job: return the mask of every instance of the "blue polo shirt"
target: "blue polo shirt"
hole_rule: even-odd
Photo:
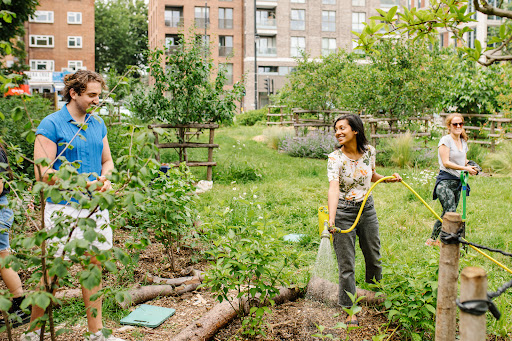
[[[42,120],[37,129],[36,135],[42,135],[54,142],[57,146],[57,157],[65,148],[67,143],[73,139],[71,144],[74,148],[67,148],[62,155],[70,162],[80,161],[80,166],[78,170],[79,173],[94,173],[101,176],[102,166],[103,139],[107,134],[107,129],[102,119],[96,115],[87,114],[85,120],[88,128],[80,130],[79,136],[73,138],[79,129],[79,124],[75,122],[65,105],[62,109],[49,115]],[[53,165],[54,169],[58,170],[62,162],[58,159]],[[96,180],[96,176],[92,174],[88,177],[90,181]]]

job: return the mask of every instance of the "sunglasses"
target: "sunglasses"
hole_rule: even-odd
[[[463,123],[462,122],[460,123],[452,123],[451,125],[454,127],[463,127]]]

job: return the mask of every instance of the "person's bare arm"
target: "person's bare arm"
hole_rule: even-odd
[[[445,145],[441,145],[440,147],[439,145],[439,154],[444,167],[456,170],[462,170],[467,171],[472,175],[476,175],[478,172],[476,168],[477,167],[469,166],[461,166],[449,161],[449,155],[450,151],[449,147]],[[467,164],[467,159],[466,162]]]
[[[0,193],[3,191],[4,187],[3,179],[0,178]]]
[[[339,181],[337,180],[333,180],[329,182],[328,200],[329,222],[329,226],[335,226],[335,220],[338,202],[339,200]]]
[[[43,135],[37,135],[34,145],[34,161],[43,158],[47,158],[52,161],[56,158],[57,150],[57,144]],[[51,185],[55,183],[56,179],[54,175],[50,182],[49,175],[55,172],[55,170],[47,166],[35,165],[35,172],[36,180],[45,182]]]
[[[105,177],[110,174],[114,168],[114,165],[108,140],[106,135],[103,139],[102,165],[102,169],[101,176],[98,180],[103,183],[102,187],[98,188],[99,191],[102,192],[109,190],[112,188],[110,180]]]

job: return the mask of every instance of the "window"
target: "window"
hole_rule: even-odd
[[[208,35],[197,35],[196,34],[195,39],[196,44],[200,46],[202,50],[205,54],[209,53],[210,49],[210,36]]]
[[[335,32],[336,28],[336,11],[322,11],[322,31],[325,32]]]
[[[68,48],[82,48],[82,37],[80,36],[68,36]]]
[[[279,75],[284,76],[289,74],[295,71],[296,69],[295,67],[285,66],[280,66],[279,69]]]
[[[352,0],[352,6],[359,7],[365,6],[366,4],[365,5],[365,0]]]
[[[30,60],[30,70],[33,71],[54,71],[54,61],[52,60]]]
[[[54,12],[52,11],[35,11],[34,15],[33,16],[29,18],[29,22],[40,23],[53,23],[54,21]]]
[[[225,85],[231,85],[234,83],[233,80],[233,64],[231,63],[224,63],[223,65],[222,63],[222,68],[226,71],[225,75],[226,77],[226,81]]]
[[[257,10],[256,15],[256,21],[257,27],[262,28],[276,28],[276,14],[275,9],[270,10],[264,9],[260,9],[262,10]]]
[[[358,49],[356,50],[355,48],[359,46],[357,41],[354,41],[353,39],[352,44],[352,49],[354,53],[359,54],[364,54],[364,50]]]
[[[291,12],[291,29],[294,30],[305,30],[305,10],[299,9],[292,9]]]
[[[274,73],[278,73],[278,66],[258,66],[258,73],[261,74]]]
[[[498,0],[487,0],[488,4],[496,8],[503,8],[503,4],[505,4],[509,2],[506,0],[502,2]],[[489,15],[487,16],[488,20],[500,20],[501,18],[501,17],[494,15]],[[473,7],[474,9],[474,5],[473,3]],[[475,9],[471,10],[474,11],[474,10]],[[500,5],[501,2],[501,7]],[[474,19],[476,19],[475,17]]]
[[[219,36],[219,56],[224,57],[231,56],[233,52],[233,36]]]
[[[468,47],[471,48],[475,48],[476,32],[476,28],[471,31],[468,32]]]
[[[181,7],[165,7],[164,20],[165,18],[165,26],[170,27],[182,27],[183,25],[183,8]]]
[[[165,44],[166,52],[169,54],[175,53],[176,51],[179,47],[180,39],[181,39],[179,35],[166,34],[165,39]]]
[[[359,33],[363,31],[364,27],[363,21],[364,23],[365,19],[365,12],[353,12],[352,15],[352,30]]]
[[[305,3],[305,0],[290,0],[291,3]]]
[[[233,9],[231,8],[219,8],[219,25],[218,23],[219,28],[224,29],[232,29],[233,27]]]
[[[32,47],[54,47],[54,36],[52,35],[30,35],[30,41],[29,46]]]
[[[382,8],[390,8],[394,6],[399,6],[399,0],[380,0],[380,4]]]
[[[439,36],[439,45],[440,47],[444,47],[444,34],[441,33]]]
[[[195,24],[197,28],[208,28],[210,23],[209,16],[209,7],[195,7]]]
[[[69,60],[68,63],[68,68],[74,71],[76,71],[80,69],[83,69],[83,62],[80,60]]]
[[[67,12],[67,23],[70,24],[82,24],[82,17],[81,12]]]
[[[336,4],[336,0],[322,0],[322,4],[334,5]]]
[[[326,56],[332,53],[336,52],[336,39],[334,38],[322,38],[322,56]]]
[[[260,36],[260,38],[256,40],[257,48],[257,55],[260,56],[276,56],[277,54],[276,41],[276,37],[274,36],[270,37],[266,36]]]
[[[300,53],[305,50],[305,37],[291,37],[291,45],[290,56],[293,57],[298,57],[302,54]]]

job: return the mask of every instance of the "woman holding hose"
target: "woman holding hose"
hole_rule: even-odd
[[[466,171],[473,175],[478,174],[478,168],[474,166],[468,165],[468,161],[466,155],[468,151],[467,141],[468,137],[465,132],[463,126],[463,115],[456,113],[448,115],[445,122],[450,134],[443,136],[438,145],[438,159],[440,170],[439,174],[436,179],[433,195],[434,200],[438,198],[443,208],[442,218],[446,212],[456,212],[461,192],[462,186],[460,177],[461,171]],[[436,221],[430,238],[424,243],[428,246],[439,245],[438,237],[441,231],[442,222]]]
[[[376,152],[374,147],[369,145],[364,133],[363,123],[359,116],[351,114],[338,117],[334,124],[335,135],[341,147],[329,155],[328,167],[329,190],[328,194],[329,224],[332,233],[335,227],[344,230],[349,229],[355,221],[364,198],[371,186],[371,182],[375,182],[384,177],[375,171],[375,164]],[[359,237],[359,244],[365,259],[366,269],[366,282],[371,283],[378,281],[382,278],[382,270],[380,256],[379,226],[372,196],[369,196],[365,204],[361,217],[355,228],[350,233],[334,233],[333,243],[338,262],[339,274],[339,281],[338,304],[343,307],[351,307],[353,303],[347,293],[356,294],[355,273],[355,248],[356,236]],[[394,178],[385,180],[385,182],[394,182],[403,180],[396,172]],[[358,325],[357,316],[353,315],[346,323]]]

